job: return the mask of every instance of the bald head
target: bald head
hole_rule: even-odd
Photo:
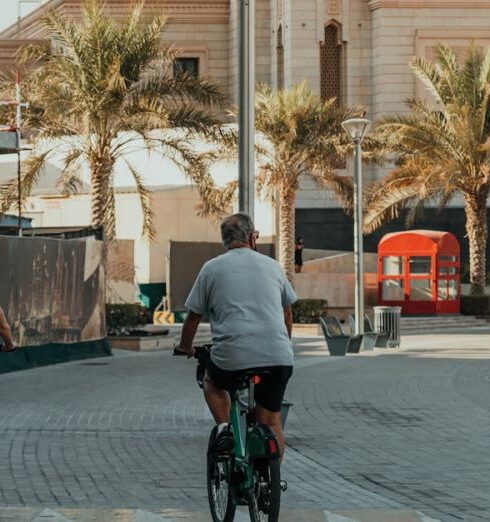
[[[244,213],[237,213],[225,218],[221,224],[221,233],[224,246],[228,249],[238,245],[245,245],[249,243],[250,234],[252,234],[255,230],[254,224],[250,216]]]

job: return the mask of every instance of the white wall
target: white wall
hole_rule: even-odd
[[[152,207],[155,215],[154,224],[156,231],[156,239],[152,242],[142,236],[142,214],[137,193],[116,193],[116,238],[134,240],[134,258],[136,279],[140,283],[153,283],[166,281],[165,264],[169,241],[190,241],[221,242],[219,224],[217,220],[198,217],[196,208],[200,201],[198,191],[190,185],[154,192],[152,198]],[[86,195],[78,195],[67,198],[63,197],[49,198],[34,196],[27,199],[25,216],[33,219],[33,226],[51,227],[88,226],[90,222],[90,197]],[[270,204],[256,200],[256,227],[260,232],[262,241],[270,241],[274,233],[274,214]]]

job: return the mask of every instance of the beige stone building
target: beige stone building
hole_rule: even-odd
[[[344,102],[364,104],[373,118],[384,112],[401,110],[405,98],[421,92],[406,65],[412,55],[430,56],[432,46],[440,40],[462,48],[473,40],[485,47],[490,43],[490,0],[256,0],[256,76],[258,82],[267,82],[276,87],[287,86],[307,79],[312,88],[324,97],[337,96]],[[213,77],[226,86],[232,100],[236,100],[237,82],[237,16],[238,0],[145,0],[147,14],[167,15],[167,24],[162,36],[163,40],[175,43],[185,67],[197,69],[199,74]],[[43,0],[37,9],[0,33],[0,69],[13,68],[15,50],[25,42],[44,38],[40,20],[46,9],[54,9],[76,19],[80,14],[81,0]],[[115,17],[124,16],[131,0],[106,0],[107,10]]]
[[[306,79],[312,88],[323,97],[337,96],[343,103],[362,104],[367,108],[368,117],[373,119],[383,113],[406,110],[403,101],[409,97],[427,95],[415,80],[407,65],[410,57],[416,55],[430,57],[434,43],[443,41],[461,49],[473,40],[484,48],[490,44],[490,0],[256,0],[256,77],[258,82],[267,82],[276,87],[289,86]],[[164,14],[169,18],[161,39],[174,43],[179,50],[181,67],[216,79],[224,85],[232,102],[237,98],[237,20],[238,0],[146,0],[146,11],[152,14]],[[343,250],[351,248],[351,227],[330,193],[318,190],[305,181],[299,194],[297,204],[298,234],[305,236],[307,246]],[[15,50],[26,41],[44,38],[39,20],[46,9],[55,9],[77,19],[80,12],[81,0],[45,0],[38,9],[23,18],[20,22],[0,33],[0,69],[12,68]],[[117,17],[127,12],[131,0],[106,0],[107,10]],[[365,170],[367,181],[380,176],[383,171]],[[331,226],[329,234],[321,234],[325,225]],[[454,217],[449,216],[446,221],[454,223]],[[458,223],[463,224],[459,214]]]

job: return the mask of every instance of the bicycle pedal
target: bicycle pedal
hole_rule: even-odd
[[[288,483],[286,481],[282,480],[280,482],[280,488],[282,492],[283,492],[287,491],[288,487]]]

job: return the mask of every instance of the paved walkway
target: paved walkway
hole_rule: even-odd
[[[321,339],[314,337],[297,340],[297,368],[287,396],[294,404],[287,425],[289,447],[282,472],[291,486],[283,498],[284,510],[280,520],[346,522],[350,519],[365,522],[430,520],[453,521],[490,521],[490,457],[488,442],[490,435],[490,331],[473,334],[407,337],[401,350],[377,351],[373,354],[341,358],[328,358]],[[180,519],[209,520],[204,479],[204,459],[207,433],[212,422],[194,380],[193,361],[172,358],[168,352],[138,354],[118,352],[113,358],[84,361],[3,375],[0,379],[1,406],[0,431],[0,505],[12,508],[0,510],[0,520],[158,521]],[[45,507],[56,511],[43,513]]]
[[[70,522],[74,521],[81,522],[185,522],[191,520],[195,522],[210,522],[209,510],[199,512],[185,512],[173,510],[160,510],[151,512],[142,510],[98,510],[60,509],[56,510],[48,509],[13,509],[3,509],[0,514],[2,522]],[[416,512],[403,510],[383,511],[338,511],[334,512],[325,510],[300,510],[282,509],[280,518],[281,522],[419,522],[437,522],[432,519]],[[235,515],[235,522],[250,522],[250,518],[244,509],[240,508]]]

